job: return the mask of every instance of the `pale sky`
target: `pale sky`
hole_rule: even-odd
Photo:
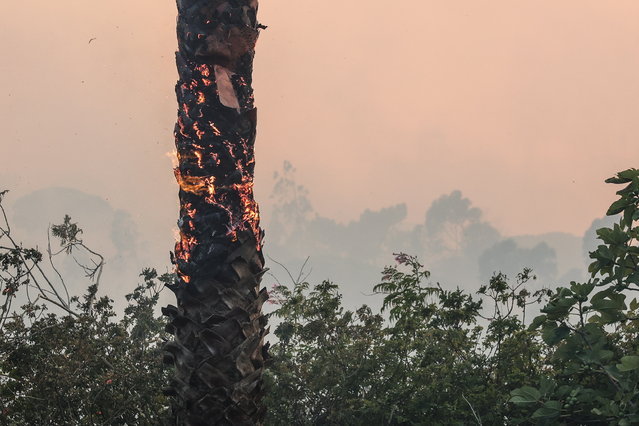
[[[419,223],[432,200],[457,188],[485,212],[485,218],[507,235],[563,231],[581,235],[595,217],[603,215],[616,190],[602,181],[621,169],[639,166],[639,4],[636,0],[430,0],[346,2],[342,0],[273,0],[260,3],[260,20],[268,26],[258,41],[254,73],[258,120],[256,195],[266,205],[273,175],[285,159],[293,163],[318,213],[342,221],[354,220],[365,208],[375,209],[407,201],[409,221]],[[14,198],[50,186],[73,187],[107,200],[115,209],[127,209],[145,233],[169,236],[177,218],[177,189],[166,153],[172,150],[176,104],[174,96],[175,5],[173,1],[26,0],[0,3],[0,77],[0,187],[12,189]]]

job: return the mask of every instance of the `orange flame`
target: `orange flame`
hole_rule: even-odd
[[[259,245],[259,238],[260,234],[259,229],[259,208],[257,203],[253,198],[253,181],[249,181],[244,183],[234,185],[234,188],[238,191],[242,205],[242,220],[249,224],[254,233]]]
[[[207,195],[212,196],[216,193],[214,184],[215,178],[214,176],[185,176],[180,172],[179,168],[175,168],[174,173],[181,190],[202,196]]]
[[[197,158],[198,167],[201,168],[203,168],[203,164],[202,159],[203,161],[203,155],[201,151],[196,150],[194,153]]]
[[[180,190],[202,197],[203,201],[226,211],[230,217],[227,225],[227,238],[237,241],[239,230],[251,229],[257,240],[258,249],[261,249],[258,203],[253,199],[253,178],[247,172],[246,168],[255,164],[248,139],[242,138],[237,142],[233,136],[229,140],[219,139],[224,145],[234,162],[234,167],[244,176],[239,183],[221,186],[222,181],[217,181],[214,175],[196,176],[190,175],[201,173],[209,166],[222,164],[219,153],[207,151],[212,140],[203,138],[207,136],[223,137],[222,133],[214,121],[203,121],[205,107],[195,105],[204,105],[216,92],[212,68],[205,64],[198,64],[196,68],[195,78],[181,84],[182,95],[189,100],[180,105],[181,110],[178,116],[176,137],[188,139],[185,144],[178,143],[180,150],[171,154],[172,158],[178,160],[178,165],[185,161],[189,162],[182,171],[176,165],[174,172]],[[189,262],[192,258],[192,252],[199,243],[193,233],[199,235],[195,220],[198,212],[191,202],[183,201],[180,225],[181,231],[176,231],[175,257],[184,262]],[[178,264],[176,272],[183,283],[190,283],[193,278],[181,272]],[[246,80],[240,77],[237,82],[243,86],[247,85]],[[193,170],[194,163],[199,169]]]
[[[177,258],[187,262],[191,256],[191,251],[198,243],[195,237],[191,236],[187,236],[180,232],[180,240],[176,243],[175,250],[175,254]]]

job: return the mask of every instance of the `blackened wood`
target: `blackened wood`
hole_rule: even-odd
[[[171,288],[176,296],[178,306],[168,306],[162,310],[170,319],[167,329],[174,334],[174,341],[167,344],[165,361],[175,366],[175,376],[165,392],[174,397],[172,423],[179,425],[253,425],[261,423],[265,410],[260,401],[263,395],[262,374],[267,353],[264,343],[266,319],[261,313],[262,305],[268,296],[259,283],[264,270],[258,206],[253,198],[254,150],[256,131],[256,110],[253,103],[252,68],[255,44],[260,26],[257,21],[257,0],[178,0],[178,49],[176,58],[179,80],[176,86],[178,113],[175,135],[178,163],[175,174],[179,184],[180,216],[178,223],[180,238],[176,245],[174,259],[178,278]]]

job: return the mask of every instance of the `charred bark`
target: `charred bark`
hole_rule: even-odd
[[[173,397],[173,422],[178,425],[260,425],[265,411],[260,402],[262,395],[262,372],[267,355],[264,343],[266,319],[261,313],[261,306],[268,297],[265,289],[259,289],[264,267],[258,206],[253,197],[254,147],[256,132],[256,110],[253,103],[252,66],[255,45],[260,27],[257,21],[257,0],[177,0],[178,12],[177,34],[178,38],[177,65],[179,76],[176,91],[179,107],[175,135],[178,163],[174,173],[179,184],[180,214],[178,225],[181,234],[172,257],[178,277],[171,289],[176,295],[177,307],[170,305],[162,310],[170,322],[166,329],[174,335],[174,341],[167,344],[165,362],[175,366],[175,375],[166,392]]]

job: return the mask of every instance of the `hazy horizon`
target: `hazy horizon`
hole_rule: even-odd
[[[497,229],[502,237],[564,232],[580,238],[614,199],[614,189],[602,181],[620,170],[637,166],[639,123],[639,26],[639,3],[629,0],[603,3],[595,0],[538,1],[407,1],[399,7],[378,0],[362,5],[331,0],[319,3],[273,1],[260,3],[260,20],[268,26],[258,41],[254,75],[256,100],[259,111],[256,150],[256,197],[262,206],[264,224],[270,223],[275,206],[269,198],[274,174],[287,159],[297,168],[297,181],[307,187],[315,213],[345,229],[367,210],[378,212],[405,202],[404,231],[423,223],[426,210],[440,197],[458,190],[482,211],[482,220]],[[122,227],[135,223],[143,254],[166,263],[177,218],[177,190],[167,153],[172,151],[176,105],[174,94],[175,7],[174,2],[96,2],[32,0],[0,4],[0,35],[5,42],[0,70],[0,115],[4,129],[0,147],[0,188],[12,189],[8,203],[47,188],[71,188],[103,202]]]

